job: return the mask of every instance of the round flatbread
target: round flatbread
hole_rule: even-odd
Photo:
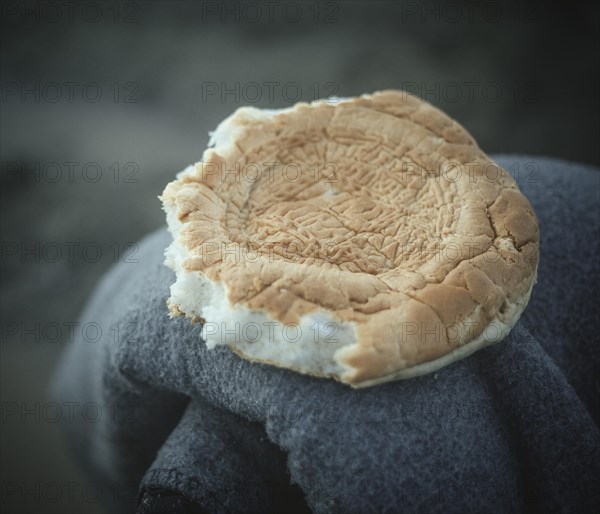
[[[174,242],[166,251],[166,263],[177,273],[169,301],[170,312],[204,323],[203,336],[209,346],[225,344],[242,357],[313,375],[333,377],[356,388],[430,372],[504,338],[523,312],[535,281],[538,259],[539,231],[535,212],[510,175],[487,157],[463,127],[426,102],[401,91],[384,91],[355,98],[304,103],[279,111],[242,107],[218,126],[201,161],[180,173],[161,196]]]

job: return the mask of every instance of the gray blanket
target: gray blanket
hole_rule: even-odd
[[[67,351],[54,381],[53,396],[59,402],[95,403],[105,414],[92,420],[79,417],[66,425],[72,442],[94,479],[103,484],[132,484],[139,493],[134,502],[112,497],[111,510],[149,512],[156,507],[146,504],[153,491],[163,495],[162,510],[224,512],[278,512],[301,511],[353,513],[384,512],[587,512],[600,506],[600,408],[598,318],[599,171],[594,168],[550,159],[522,156],[494,156],[515,177],[537,212],[541,228],[541,262],[530,305],[507,339],[430,375],[356,391],[341,384],[243,360],[224,347],[208,350],[200,339],[201,328],[184,319],[169,320],[165,303],[174,274],[163,265],[163,252],[171,238],[164,228],[148,236],[140,244],[135,263],[119,263],[105,276],[82,314],[80,335]],[[97,341],[91,334],[96,327],[103,332]]]

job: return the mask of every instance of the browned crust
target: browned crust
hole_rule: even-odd
[[[168,184],[162,200],[176,206],[178,219],[184,224],[180,239],[193,255],[184,265],[188,271],[198,271],[226,286],[230,303],[265,312],[282,323],[297,322],[301,316],[316,310],[326,310],[334,319],[356,323],[357,344],[343,350],[343,364],[349,368],[342,380],[355,384],[437,359],[477,338],[493,321],[511,325],[521,312],[533,284],[538,260],[539,230],[534,210],[507,173],[490,160],[463,127],[429,104],[404,92],[384,91],[335,106],[299,104],[294,110],[266,119],[252,120],[240,112],[235,121],[243,129],[231,151],[207,151],[204,162],[196,165],[196,172]],[[288,162],[308,163],[316,157],[322,165],[336,164],[336,181],[315,180],[313,175],[292,183],[275,174],[275,178],[252,183],[240,179],[240,173],[215,173],[215,169],[242,170],[251,163]],[[244,248],[256,258],[242,258]],[[222,249],[239,248],[228,256]],[[337,194],[328,198],[331,187]]]

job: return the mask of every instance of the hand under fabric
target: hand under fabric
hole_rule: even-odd
[[[119,263],[104,278],[82,314],[81,324],[95,322],[102,328],[102,338],[94,344],[81,338],[72,344],[55,376],[54,395],[57,401],[94,402],[119,415],[103,416],[95,423],[69,423],[73,441],[90,473],[104,483],[140,483],[141,513],[147,493],[171,490],[209,512],[271,512],[312,510],[316,512],[529,512],[553,510],[580,512],[598,504],[597,479],[600,474],[600,446],[598,384],[600,353],[596,332],[599,218],[599,171],[589,167],[547,159],[519,156],[499,156],[494,160],[514,175],[535,209],[541,226],[540,266],[530,305],[507,339],[430,375],[356,391],[339,383],[245,361],[222,346],[209,351],[200,340],[201,328],[185,319],[169,319],[165,303],[174,274],[163,265],[163,253],[171,238],[164,228],[141,241],[136,263]]]

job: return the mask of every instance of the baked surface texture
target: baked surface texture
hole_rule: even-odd
[[[212,345],[222,342],[243,357],[319,376],[331,376],[356,388],[430,372],[504,338],[523,312],[535,281],[538,260],[539,230],[535,212],[510,175],[487,157],[464,128],[431,105],[402,91],[384,91],[334,103],[321,101],[278,111],[241,108],[219,126],[201,162],[180,173],[161,196],[174,242],[168,250],[166,263],[178,273],[169,302],[171,313],[215,324],[211,332],[227,332],[227,322],[241,323],[236,336],[214,336]],[[284,338],[280,329],[270,341],[262,323],[294,328],[294,337]]]

